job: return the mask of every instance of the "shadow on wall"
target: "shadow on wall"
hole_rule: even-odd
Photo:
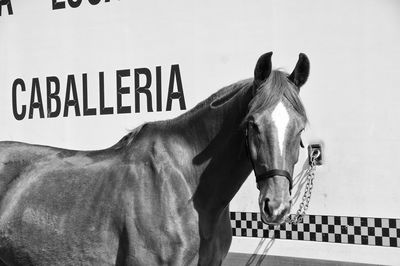
[[[266,240],[268,240],[266,238],[262,238],[259,243],[257,247],[253,253],[250,257],[246,264],[245,263],[246,266],[255,265],[257,266],[261,265],[265,258],[266,258],[269,251],[272,247],[275,241],[275,238],[273,238],[269,239],[269,241],[266,245],[261,255],[259,257],[258,254],[258,253]],[[255,261],[257,257],[258,257],[258,260],[256,262]],[[256,263],[254,264],[253,264],[254,261]]]
[[[306,185],[307,179],[307,171],[310,165],[309,164],[308,157],[303,164],[302,170],[301,170],[299,174],[297,174],[294,178],[294,182],[293,187],[297,187],[298,188],[291,190],[294,191],[295,189],[295,192],[293,196],[292,197],[292,206],[297,202],[300,197],[302,191],[304,186]]]

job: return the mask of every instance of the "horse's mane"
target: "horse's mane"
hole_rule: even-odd
[[[273,70],[267,80],[260,85],[255,93],[255,95],[249,104],[249,110],[247,115],[244,121],[247,121],[248,117],[249,116],[265,109],[271,107],[275,106],[279,101],[283,99],[287,100],[297,113],[299,113],[304,119],[306,123],[308,121],[306,112],[301,100],[299,96],[298,89],[288,78],[288,73],[280,70]]]
[[[203,110],[210,108],[214,108],[219,103],[224,100],[228,100],[243,88],[250,88],[253,83],[253,79],[245,79],[224,87],[196,105],[195,107],[177,117],[168,120],[152,122],[153,123],[163,123],[163,127],[166,128],[177,124],[184,123],[198,114]],[[114,149],[119,149],[132,143],[138,134],[149,123],[145,123],[137,127],[132,130],[121,139],[117,143],[110,148]]]
[[[121,139],[114,145],[110,148],[117,150],[122,148],[132,143],[138,134],[148,123],[145,123],[138,126],[132,130]]]
[[[245,90],[250,88],[253,83],[253,79],[244,79],[224,87],[219,90],[204,100],[199,103],[194,107],[192,109],[177,117],[167,121],[173,123],[173,122],[184,121],[190,118],[197,113],[202,110],[207,109],[215,109],[222,105],[229,100],[240,91],[243,89]]]
[[[273,70],[267,80],[259,86],[248,106],[248,112],[243,122],[246,122],[249,115],[256,113],[274,105],[282,99],[286,99],[291,105],[305,120],[307,122],[307,116],[303,105],[298,94],[298,90],[295,85],[288,80],[288,74],[280,70]],[[188,120],[200,114],[203,110],[210,109],[215,109],[227,102],[240,91],[247,92],[247,90],[252,89],[253,83],[253,78],[245,79],[224,87],[196,105],[192,109],[177,117],[169,120],[154,122],[157,123],[163,123],[163,126],[167,127],[186,122]],[[126,135],[111,148],[117,149],[121,148],[132,143],[138,134],[148,123],[145,123],[135,128]]]

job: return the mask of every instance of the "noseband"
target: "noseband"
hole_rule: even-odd
[[[288,171],[280,169],[263,170],[263,172],[259,173],[256,172],[255,164],[251,156],[249,142],[248,129],[248,125],[246,126],[245,135],[245,139],[247,154],[252,165],[252,167],[256,177],[257,187],[259,182],[275,176],[281,176],[286,177],[289,182],[289,191],[291,192],[293,184],[293,180],[292,177]]]

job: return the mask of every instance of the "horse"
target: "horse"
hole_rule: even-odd
[[[230,202],[248,176],[254,170],[259,191],[258,199],[262,222],[269,224],[283,223],[290,212],[293,169],[298,159],[302,132],[308,121],[304,107],[299,97],[300,87],[307,81],[310,66],[307,56],[301,53],[291,75],[281,70],[272,69],[271,52],[260,56],[255,66],[254,77],[234,83],[221,89],[187,112],[173,119],[142,124],[130,132],[114,145],[103,150],[80,151],[9,141],[0,142],[0,262],[10,265],[220,265],[227,254],[232,240],[229,206]]]

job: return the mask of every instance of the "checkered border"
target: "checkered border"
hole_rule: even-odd
[[[367,245],[389,247],[400,247],[400,219],[386,218],[356,217],[336,216],[314,215],[305,215],[302,223],[294,224],[290,224],[286,223],[281,225],[276,230],[274,226],[269,226],[261,222],[260,214],[248,212],[231,212],[230,215],[233,236],[268,238],[285,239],[337,243]]]

